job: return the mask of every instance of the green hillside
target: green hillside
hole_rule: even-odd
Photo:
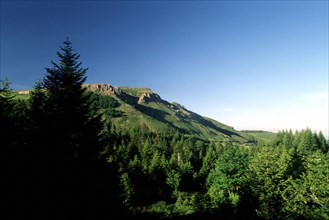
[[[119,87],[115,87],[109,84],[85,84],[84,86],[90,91],[103,96],[108,96],[114,99],[118,104],[113,107],[117,112],[121,112],[121,114],[111,118],[112,123],[119,129],[127,130],[132,127],[139,128],[144,127],[155,132],[178,132],[187,135],[191,135],[207,141],[217,141],[221,142],[229,141],[233,143],[246,144],[250,144],[255,143],[259,136],[246,132],[242,132],[235,130],[231,127],[210,118],[205,117],[188,110],[182,105],[175,102],[171,103],[162,99],[159,95],[148,88]],[[29,95],[26,91],[16,91],[16,98],[28,100]]]
[[[134,127],[146,127],[151,130],[159,132],[172,131],[176,131],[188,135],[192,135],[208,141],[229,141],[239,143],[254,143],[255,139],[253,135],[235,130],[231,127],[223,124],[212,119],[201,116],[187,109],[183,106],[175,102],[170,103],[162,99],[158,94],[147,88],[115,87],[108,84],[87,84],[86,87],[93,92],[112,97],[119,102],[119,106],[115,109],[123,113],[121,117],[115,117],[110,120],[119,128],[124,129]]]
[[[267,131],[257,130],[241,130],[242,133],[248,134],[254,136],[257,140],[262,141],[268,142],[270,141],[274,141],[277,136],[277,133],[275,133]]]

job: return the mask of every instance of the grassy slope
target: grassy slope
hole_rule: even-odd
[[[187,135],[191,134],[203,139],[211,141],[229,141],[243,143],[250,143],[254,141],[254,136],[234,130],[235,129],[209,118],[203,117],[195,113],[189,111],[182,106],[176,103],[169,103],[163,100],[159,101],[150,102],[142,104],[132,103],[128,103],[116,97],[120,104],[119,110],[125,113],[125,117],[114,118],[113,121],[116,125],[122,128],[127,128],[133,126],[138,126],[140,125],[145,126],[154,131],[177,130],[186,133]],[[154,93],[150,90],[145,88],[134,88],[120,87],[122,91],[138,99],[144,92],[149,92]]]
[[[251,131],[245,130],[247,131],[240,131],[243,133],[248,134],[253,136],[258,140],[267,142],[274,141],[274,138],[275,140],[277,134],[272,132],[266,131]]]
[[[236,131],[231,127],[209,118],[201,116],[184,108],[183,106],[177,103],[172,103],[162,100],[152,101],[141,104],[137,104],[137,100],[145,93],[156,94],[149,89],[145,88],[118,87],[128,96],[124,97],[124,98],[112,95],[120,104],[117,110],[121,111],[125,114],[121,117],[112,118],[113,123],[119,128],[124,129],[128,129],[132,127],[137,127],[144,126],[156,132],[171,131],[179,131],[184,133],[187,135],[192,135],[210,141],[228,141],[248,144],[253,142],[257,139],[261,140],[266,139],[265,134],[258,134],[247,132]],[[28,99],[30,95],[17,95],[16,98],[23,99]]]

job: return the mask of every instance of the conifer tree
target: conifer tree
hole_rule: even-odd
[[[328,142],[321,131],[320,131],[318,135],[319,145],[320,150],[324,153],[327,153],[329,148]]]
[[[11,168],[11,166],[9,166],[10,160],[13,159],[9,157],[14,154],[13,147],[13,142],[15,138],[15,137],[14,133],[15,129],[13,125],[13,119],[11,113],[13,110],[14,105],[13,100],[13,95],[10,88],[10,83],[9,81],[6,77],[4,80],[0,80],[0,142],[1,148],[0,146],[1,152],[1,160],[4,161],[8,162],[7,168]],[[8,169],[9,173],[12,171]]]
[[[97,138],[95,132],[98,129],[92,126],[98,126],[89,122],[89,107],[88,98],[85,94],[85,90],[82,86],[86,79],[86,73],[89,68],[82,68],[79,61],[80,55],[74,52],[71,42],[67,39],[63,43],[63,47],[60,47],[61,51],[56,53],[59,59],[59,63],[51,62],[53,66],[52,68],[46,68],[47,74],[42,83],[42,87],[45,89],[47,98],[45,104],[46,108],[45,110],[49,120],[52,136],[56,136],[55,142],[57,146],[53,150],[61,156],[64,161],[76,158],[82,160],[95,156],[100,151],[95,147],[98,145],[92,144]]]
[[[31,114],[33,119],[35,132],[33,143],[35,151],[39,153],[38,159],[41,169],[38,173],[45,176],[40,179],[45,182],[43,186],[47,194],[45,198],[49,203],[50,211],[54,212],[60,215],[64,213],[77,217],[77,215],[85,216],[89,210],[95,216],[95,210],[99,207],[108,205],[106,199],[109,183],[105,176],[106,168],[105,161],[99,157],[101,144],[99,135],[103,124],[100,121],[100,117],[91,115],[89,98],[82,86],[86,79],[87,68],[82,68],[79,61],[80,55],[74,52],[71,43],[67,38],[57,54],[59,59],[58,62],[51,61],[52,67],[46,68],[47,74],[41,82],[37,83],[31,96]]]
[[[246,173],[249,160],[247,152],[243,151],[243,150],[236,147],[227,147],[219,157],[216,162],[215,167],[210,171],[206,182],[208,190],[208,194],[211,200],[212,206],[217,208],[221,206],[233,207],[237,207],[239,202],[243,199],[244,194],[244,190],[246,189],[248,184],[246,176]]]
[[[4,146],[6,146],[10,143],[12,139],[11,124],[11,113],[13,109],[14,104],[13,101],[14,96],[11,91],[10,84],[8,78],[3,79],[5,80],[0,80],[0,127],[1,141]]]

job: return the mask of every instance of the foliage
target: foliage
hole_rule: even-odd
[[[118,110],[116,110],[120,105],[120,103],[115,99],[110,96],[107,96],[88,91],[86,91],[85,94],[89,99],[91,113],[92,115],[103,114],[110,118],[123,116],[122,112]]]
[[[284,150],[280,150],[270,147],[263,147],[257,152],[250,162],[249,167],[250,171],[249,176],[250,181],[251,179],[251,187],[253,192],[257,195],[259,202],[259,206],[256,211],[258,215],[266,219],[278,219],[280,215],[281,205],[282,200],[281,193],[284,187],[285,179],[285,175],[288,164],[290,158],[288,153]]]
[[[54,213],[55,218],[62,219],[64,213],[67,218],[105,219],[122,217],[145,216],[157,218],[169,218],[192,217],[218,219],[328,219],[329,207],[329,143],[321,132],[316,133],[308,129],[294,132],[290,131],[280,131],[274,136],[265,132],[238,132],[227,126],[189,111],[177,104],[170,104],[165,102],[142,104],[127,103],[122,99],[85,91],[82,86],[87,69],[81,67],[78,54],[74,52],[70,41],[66,40],[58,53],[59,63],[52,62],[52,68],[47,68],[47,73],[44,79],[36,84],[28,99],[16,98],[8,80],[3,81],[0,88],[0,117],[2,160],[7,161],[9,190],[12,194],[7,204],[15,204],[14,218],[24,219],[28,216],[43,219],[47,218],[49,213]],[[132,97],[151,90],[122,88]]]
[[[329,217],[329,157],[328,153],[324,154],[317,152],[308,157],[306,161],[306,171],[301,175],[300,179],[296,180],[289,178],[286,184],[286,188],[283,192],[283,200],[284,212],[287,213],[287,218],[296,219],[296,218],[317,219],[328,219]]]
[[[13,93],[9,90],[7,81],[1,89],[1,104],[5,107],[0,115],[5,117],[1,119],[1,130],[6,130],[6,137],[4,147],[8,161],[8,166],[11,179],[9,183],[13,199],[18,199],[16,208],[19,219],[29,217],[45,219],[49,213],[53,213],[56,218],[65,214],[68,218],[93,217],[119,214],[121,208],[120,203],[116,202],[116,189],[117,183],[116,179],[110,175],[112,169],[101,155],[101,148],[105,141],[111,141],[107,136],[102,137],[101,130],[104,126],[99,117],[91,111],[89,99],[81,85],[86,79],[86,69],[81,68],[81,62],[78,62],[79,56],[73,49],[70,40],[65,40],[61,49],[57,54],[59,58],[58,64],[52,61],[53,68],[46,68],[47,73],[44,79],[36,84],[34,89],[31,93],[29,100],[15,99]],[[114,212],[104,207],[114,207]]]
[[[217,208],[221,205],[230,205],[236,207],[241,199],[243,195],[244,188],[246,188],[247,181],[246,172],[248,165],[248,153],[241,149],[234,147],[226,147],[222,153],[217,160],[215,167],[210,172],[207,179],[208,192],[207,193],[211,200],[213,208]]]
[[[272,145],[268,146],[260,146],[255,154],[249,164],[251,185],[251,188],[258,198],[259,205],[256,211],[259,216],[265,219],[327,219],[328,202],[327,198],[328,184],[327,171],[328,173],[327,160],[327,155],[323,154],[326,148],[326,143],[317,141],[319,139],[318,134],[310,132],[310,129],[300,131],[296,131],[294,135],[291,131],[285,131],[279,132],[276,142]]]

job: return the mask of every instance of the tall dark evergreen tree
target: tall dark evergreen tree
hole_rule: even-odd
[[[58,64],[52,61],[53,68],[46,68],[47,74],[43,82],[43,86],[47,92],[46,107],[47,114],[50,114],[50,122],[52,130],[57,136],[55,141],[60,145],[56,148],[63,157],[68,160],[75,158],[81,159],[86,156],[90,157],[93,150],[84,149],[86,144],[85,136],[87,131],[89,114],[88,97],[84,94],[85,90],[82,86],[86,79],[86,74],[87,68],[85,69],[81,67],[82,62],[78,62],[80,55],[74,52],[71,42],[68,39],[63,42],[63,47],[61,47],[61,52],[56,52],[59,59]],[[98,152],[97,148],[94,153]],[[88,132],[88,136],[92,135]]]
[[[4,148],[10,144],[11,144],[12,140],[12,119],[11,114],[13,110],[14,104],[13,100],[14,96],[11,91],[10,87],[10,83],[8,79],[6,77],[4,80],[0,80],[0,132],[1,142],[4,147]]]
[[[46,200],[40,209],[55,215],[60,219],[64,215],[76,218],[81,217],[98,218],[109,216],[112,211],[110,203],[113,199],[110,194],[111,180],[111,174],[104,158],[100,158],[101,143],[99,134],[103,126],[99,116],[91,115],[89,98],[82,85],[86,79],[87,68],[81,68],[80,55],[75,52],[70,41],[66,39],[57,55],[59,59],[57,63],[52,61],[52,68],[46,68],[47,73],[42,82],[37,83],[31,96],[31,114],[34,124],[34,133],[33,144],[36,154],[36,163],[40,164],[37,173],[42,190],[38,189],[41,201]]]

